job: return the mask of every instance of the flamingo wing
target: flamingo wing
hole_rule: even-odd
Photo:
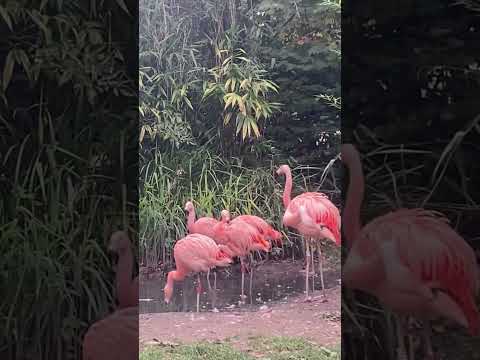
[[[456,319],[463,324],[454,307],[455,304],[462,311],[472,333],[477,333],[480,329],[480,317],[474,301],[474,296],[478,291],[478,269],[473,251],[464,240],[449,225],[447,219],[438,213],[421,209],[401,209],[376,219],[367,225],[362,231],[363,236],[368,238],[372,243],[373,247],[385,249],[386,244],[391,244],[393,253],[386,259],[385,266],[387,280],[392,286],[405,288],[409,286],[413,289],[420,291],[428,298],[427,291],[431,294],[433,290],[439,290],[444,294],[440,298],[444,303],[444,309],[440,305],[437,310],[446,312],[443,315]],[[445,295],[454,300],[448,304]],[[387,272],[395,267],[393,272]],[[372,251],[368,256],[372,257]]]
[[[215,242],[210,238],[201,234],[190,234],[175,243],[174,251],[174,255],[177,268],[182,267],[188,269],[188,272],[202,272],[207,270],[212,267],[212,258],[215,258],[215,249],[217,248]]]
[[[281,244],[281,234],[277,231],[269,224],[263,219],[257,216],[251,215],[241,215],[232,220],[232,222],[244,222],[256,228],[257,231],[264,237],[269,240],[273,240]]]
[[[302,234],[319,238],[327,238],[333,241],[338,245],[342,244],[340,232],[341,224],[341,218],[338,210],[325,194],[321,193],[304,193],[294,198],[291,202],[284,216],[284,223],[287,222],[286,226],[291,226],[297,228]]]
[[[218,224],[220,222],[219,221],[213,218],[207,217],[202,217],[197,220],[194,224],[190,226],[190,231],[188,231],[192,234],[200,234],[213,238],[215,234],[214,231],[214,226]]]

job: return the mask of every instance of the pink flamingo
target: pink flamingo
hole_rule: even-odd
[[[133,260],[133,256],[131,248],[131,242],[127,234],[123,231],[114,232],[111,237],[108,250],[111,252],[118,254],[118,262],[116,268],[116,286],[119,308],[123,308],[135,306],[138,306],[139,298],[139,289],[138,276],[132,280]]]
[[[187,220],[187,229],[190,234],[196,233],[205,235],[213,239],[215,234],[213,229],[215,225],[216,225],[220,222],[212,217],[202,217],[197,220],[196,219],[195,209],[192,201],[187,201],[184,208],[187,213],[188,211]],[[210,275],[210,270],[208,270],[206,275],[209,289],[211,290]],[[214,270],[214,287],[216,291],[217,274]]]
[[[251,226],[257,230],[261,236],[270,241],[282,245],[282,240],[281,242],[282,234],[277,231],[263,219],[257,216],[251,215],[240,215],[231,220],[230,212],[224,208],[221,213],[221,221],[224,223],[245,223]],[[252,288],[253,272],[250,268],[250,289]],[[250,261],[253,266],[253,256],[250,252]]]
[[[225,246],[216,244],[214,240],[207,236],[200,234],[190,234],[185,237],[177,241],[173,250],[176,266],[176,270],[170,271],[167,276],[167,282],[164,289],[164,301],[168,304],[172,296],[174,281],[182,281],[189,273],[197,273],[198,277],[197,290],[197,312],[199,312],[199,302],[201,290],[200,272],[205,272],[212,268],[219,266],[225,267],[231,264],[232,260],[228,253],[231,251]]]
[[[245,257],[253,251],[270,251],[270,244],[259,232],[256,228],[244,222],[232,222],[220,221],[214,228],[215,233],[214,238],[217,243],[225,245],[228,247],[229,255],[232,257],[240,257],[242,278],[241,283],[241,298],[243,303],[245,297],[244,292]],[[227,211],[223,210],[221,213],[221,217],[226,219],[229,215]],[[253,275],[251,273],[251,281]]]
[[[352,144],[344,144],[342,148],[341,158],[349,170],[350,180],[344,213],[345,223],[344,231],[349,249],[349,254],[343,267],[343,276],[345,285],[371,294],[378,298],[381,303],[398,315],[397,328],[398,346],[397,350],[399,359],[407,359],[404,338],[403,320],[412,315],[424,323],[425,350],[427,358],[433,358],[433,350],[431,344],[431,330],[429,320],[440,317],[444,317],[468,328],[473,335],[479,334],[480,320],[474,297],[478,292],[478,270],[474,252],[463,239],[450,227],[447,219],[441,213],[419,209],[400,209],[375,219],[362,228],[360,217],[360,209],[364,193],[364,180],[359,154]]]
[[[257,216],[253,215],[240,215],[231,220],[229,211],[225,209],[221,213],[221,221],[229,223],[244,222],[256,228],[259,233],[266,239],[276,243],[282,246],[282,240],[281,242],[282,234],[277,231],[263,219]]]
[[[88,360],[113,359],[126,360],[137,358],[139,353],[138,342],[138,276],[132,283],[131,276],[133,264],[133,258],[131,250],[131,243],[126,233],[122,231],[118,231],[111,235],[109,246],[109,250],[117,253],[119,256],[117,268],[116,283],[117,293],[119,304],[118,309],[110,315],[90,326],[84,337],[82,348],[82,360]]]
[[[283,203],[285,208],[285,212],[282,220],[284,226],[294,228],[299,231],[305,240],[306,252],[306,299],[309,300],[309,284],[308,279],[309,275],[310,247],[314,250],[314,245],[317,248],[319,260],[319,268],[324,301],[327,301],[323,276],[323,263],[321,249],[319,240],[326,239],[333,241],[339,246],[341,243],[340,231],[341,221],[340,215],[338,210],[325,194],[317,192],[306,192],[291,199],[292,181],[291,171],[288,165],[281,165],[277,171],[277,175],[285,175],[286,179],[285,187],[283,195]],[[315,270],[312,253],[312,270],[315,275]],[[314,289],[314,278],[313,280],[313,291]]]
[[[185,205],[185,211],[188,211],[187,226],[188,232],[191,234],[195,233],[202,234],[211,238],[214,236],[213,227],[220,222],[214,218],[210,217],[203,217],[196,220],[195,208],[192,202],[188,201]]]

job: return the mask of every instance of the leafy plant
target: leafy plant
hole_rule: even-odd
[[[259,124],[262,119],[266,120],[271,117],[274,111],[279,109],[281,104],[267,100],[267,96],[271,93],[278,93],[278,86],[272,81],[265,78],[267,71],[263,69],[261,65],[253,61],[247,57],[247,53],[242,49],[237,49],[231,52],[226,49],[220,49],[216,48],[216,55],[220,64],[208,71],[215,80],[205,83],[204,88],[203,99],[207,98],[213,95],[223,104],[223,124],[228,126],[233,118],[235,121],[235,135],[241,134],[242,140],[250,136],[260,137],[261,133]]]

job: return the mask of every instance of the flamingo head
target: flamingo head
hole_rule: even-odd
[[[255,246],[255,250],[265,251],[266,252],[270,251],[271,247],[271,246],[270,242],[266,240],[263,236],[259,235],[257,236],[255,236],[254,240]]]
[[[167,305],[170,301],[173,294],[173,287],[171,286],[167,283],[167,284],[164,288],[164,300]]]
[[[276,174],[280,176],[280,175],[284,175],[288,173],[290,170],[289,166],[285,164],[283,165],[282,165],[276,170]]]
[[[226,223],[230,222],[230,214],[228,210],[225,209],[221,211],[221,218],[222,222]]]
[[[187,201],[185,205],[185,206],[184,210],[189,213],[193,211],[194,210],[194,206],[192,202],[191,201]]]

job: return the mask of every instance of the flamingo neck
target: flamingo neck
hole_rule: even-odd
[[[193,207],[189,212],[188,216],[187,225],[188,230],[190,231],[192,226],[194,225],[196,217],[195,209]]]
[[[186,274],[185,272],[177,269],[177,270],[170,271],[167,276],[167,281],[165,287],[165,289],[173,289],[174,283],[176,281],[181,281],[185,278]]]
[[[133,256],[130,245],[124,251],[120,251],[118,255],[118,262],[116,276],[116,283],[117,295],[120,307],[126,306],[129,302],[130,292],[129,294],[130,286],[132,280]]]
[[[361,228],[360,214],[361,204],[363,200],[364,192],[364,178],[360,158],[357,150],[353,147],[345,147],[342,150],[342,158],[349,172],[349,185],[347,191],[346,202],[344,210],[344,230],[347,241],[347,246],[350,247],[360,232]]]
[[[291,198],[292,182],[292,177],[290,169],[287,169],[285,173],[286,180],[285,185],[283,196],[283,203],[285,208],[287,208],[289,206]]]

